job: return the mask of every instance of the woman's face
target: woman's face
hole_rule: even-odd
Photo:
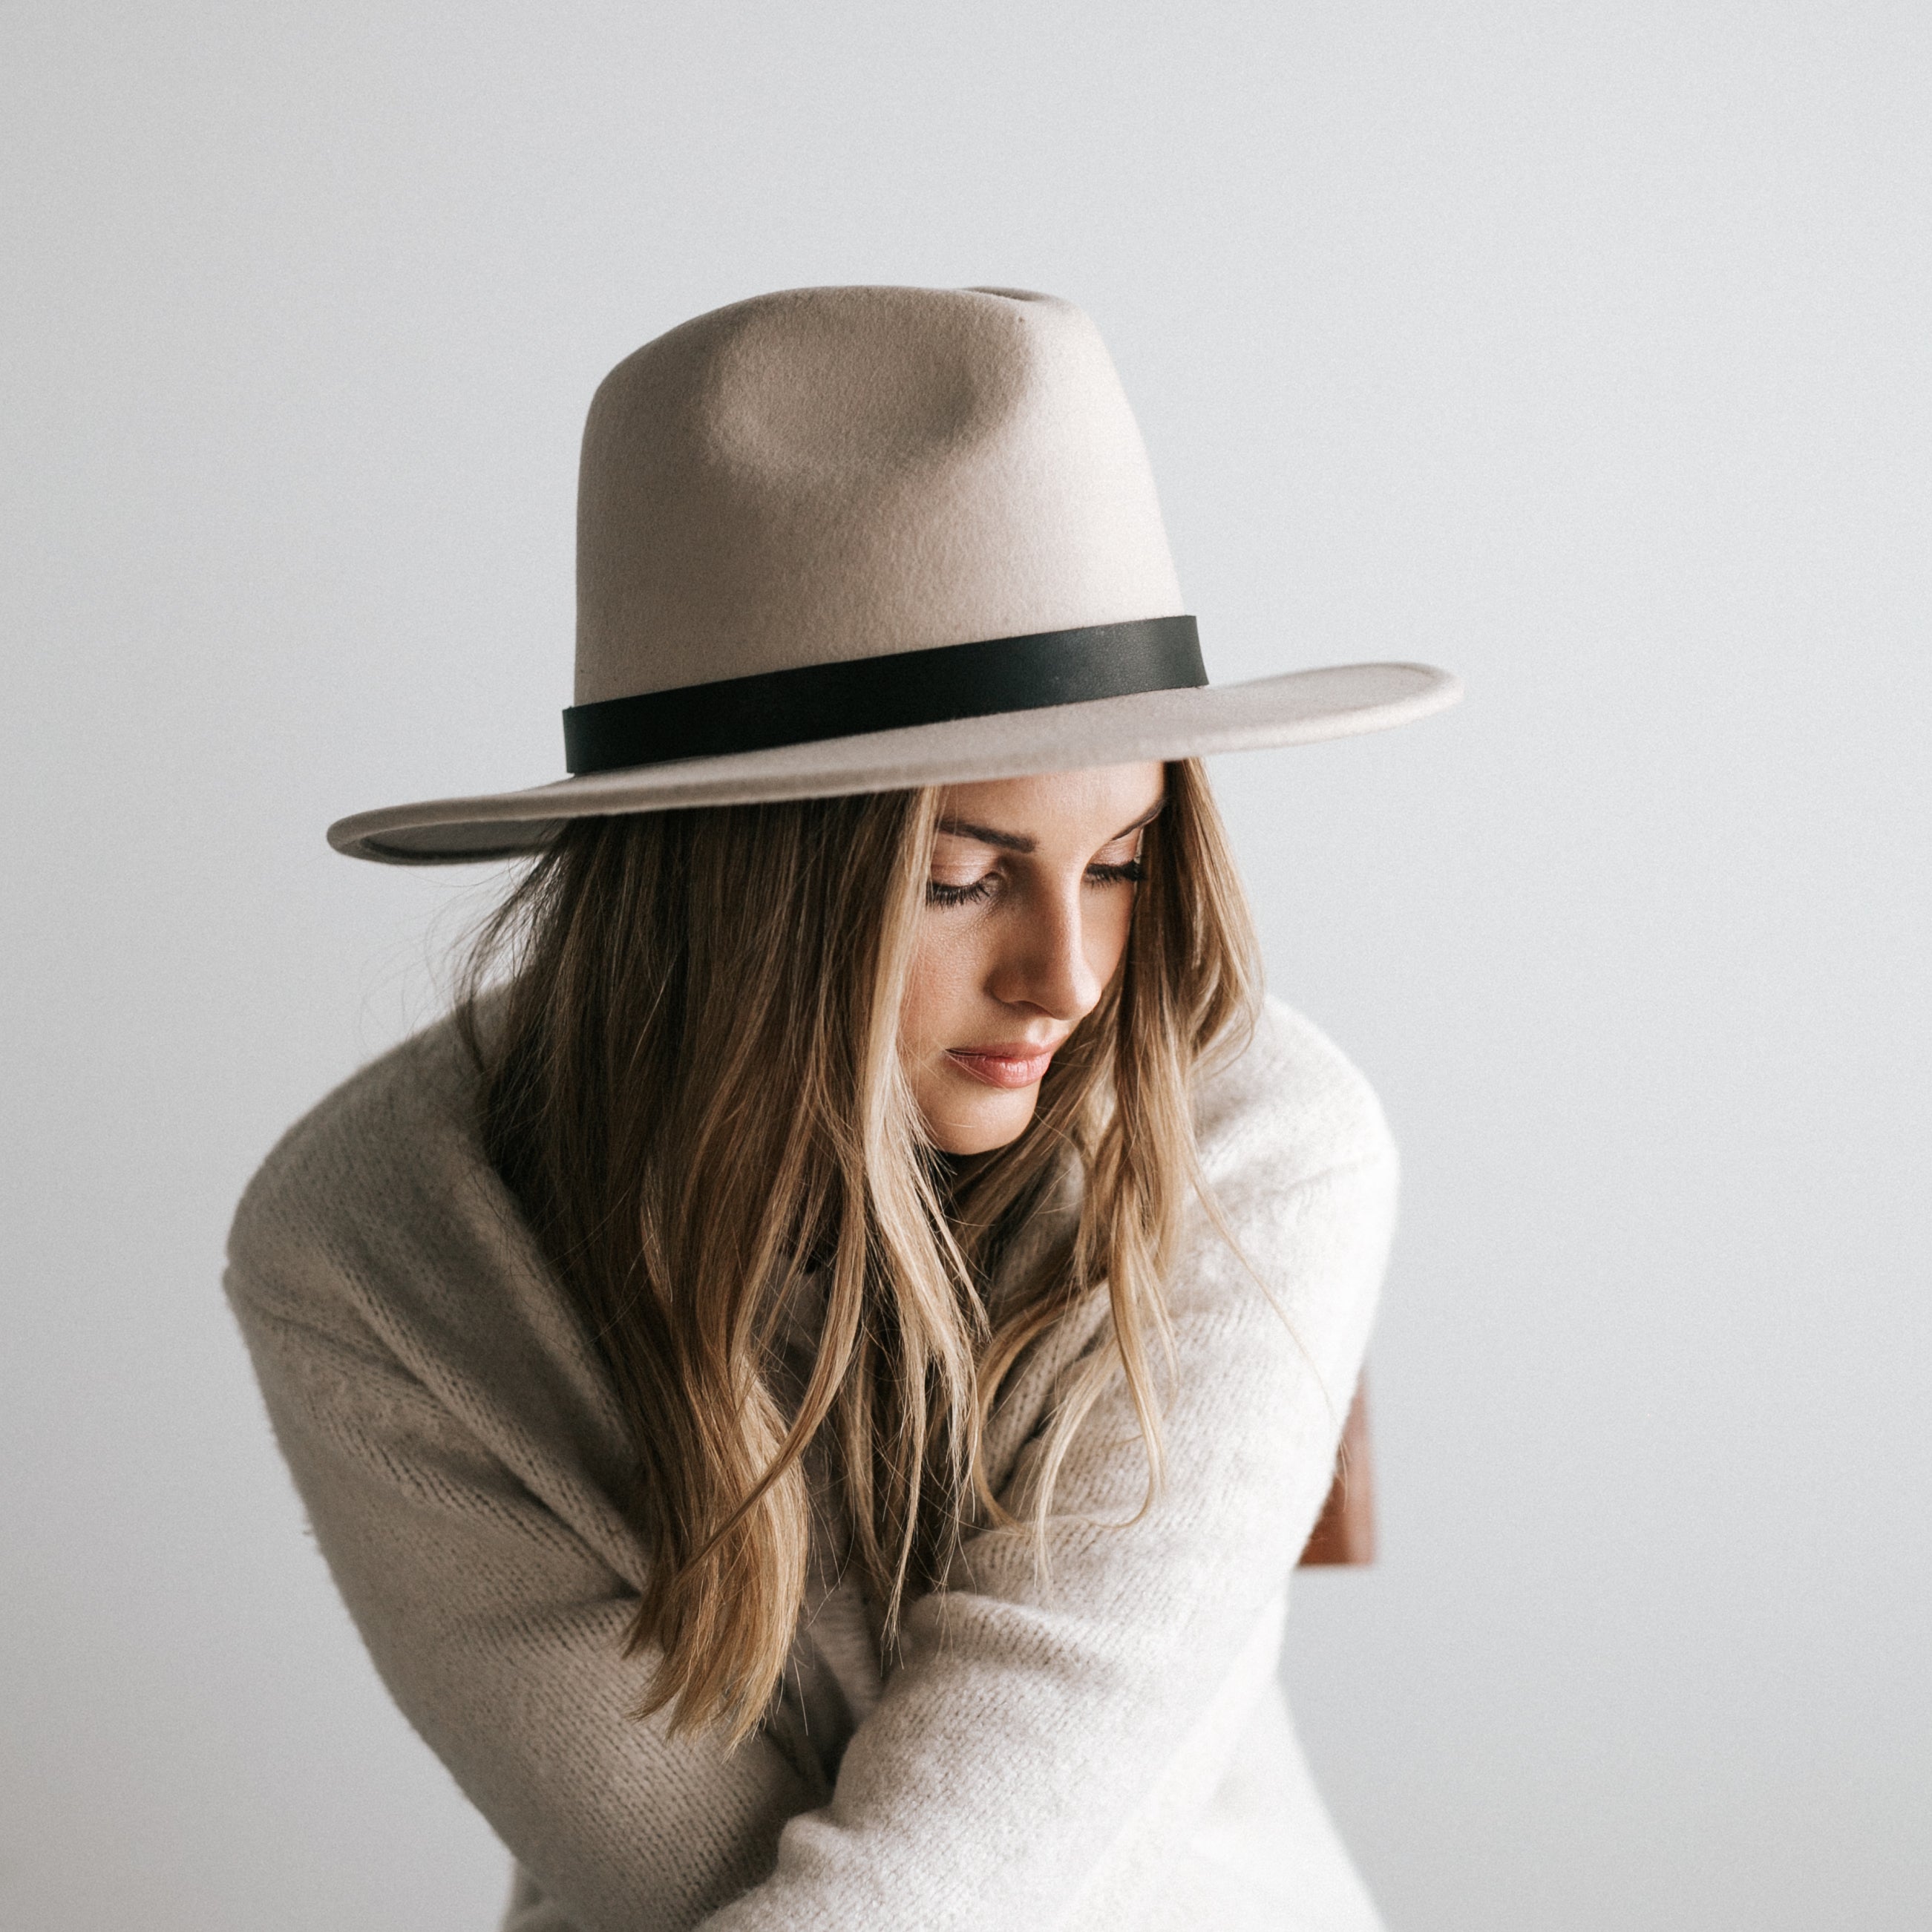
[[[927,896],[901,1018],[901,1035],[914,1096],[936,1145],[950,1154],[980,1154],[1012,1142],[1030,1121],[1051,1055],[1100,1000],[1123,957],[1132,912],[1142,830],[1162,804],[1164,768],[1157,762],[955,786],[943,793]]]

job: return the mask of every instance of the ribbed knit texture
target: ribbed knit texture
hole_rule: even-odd
[[[646,1558],[619,1505],[630,1460],[622,1423],[596,1355],[480,1146],[472,1071],[446,1022],[402,1045],[346,1083],[284,1138],[248,1191],[234,1223],[227,1281],[276,1430],[323,1552],[385,1683],[518,1859],[514,1932],[968,1932],[1373,1931],[1376,1916],[1306,1774],[1275,1678],[1288,1576],[1321,1504],[1371,1321],[1393,1220],[1396,1163],[1373,1094],[1312,1027],[1271,1001],[1252,1045],[1202,1089],[1200,1147],[1215,1196],[1259,1283],[1197,1210],[1170,1286],[1177,1360],[1166,1400],[1166,1486],[1141,1516],[1145,1456],[1118,1375],[1081,1429],[1057,1489],[1043,1580],[1027,1542],[990,1532],[970,1539],[947,1585],[911,1606],[902,1660],[880,1682],[862,1606],[844,1584],[801,1632],[793,1682],[768,1725],[734,1751],[627,1718],[648,1667],[620,1654]],[[989,1464],[1002,1496],[1023,1503],[1053,1391],[1106,1327],[1096,1297],[1035,1348],[994,1417]]]

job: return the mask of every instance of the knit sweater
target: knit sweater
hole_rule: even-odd
[[[245,1193],[231,1236],[227,1284],[280,1441],[322,1550],[389,1691],[514,1854],[513,1932],[968,1932],[1373,1931],[1376,1915],[1306,1774],[1276,1677],[1289,1574],[1320,1507],[1372,1315],[1393,1221],[1396,1159],[1372,1093],[1313,1027],[1271,1001],[1250,1046],[1202,1084],[1196,1111],[1202,1167],[1240,1257],[1197,1208],[1168,1284],[1175,1352],[1164,1400],[1165,1484],[1150,1508],[1140,1430],[1118,1371],[1081,1426],[1057,1480],[1042,1570],[1027,1540],[994,1530],[970,1534],[944,1584],[910,1604],[892,1668],[882,1672],[868,1606],[823,1564],[778,1704],[736,1749],[630,1717],[650,1665],[622,1652],[648,1558],[622,1508],[632,1455],[608,1373],[479,1141],[475,1072],[446,1021],[405,1042],[347,1082],[284,1138]],[[1021,1363],[992,1419],[986,1453],[996,1494],[1023,1506],[1055,1393],[1108,1331],[1102,1295],[1068,1315]],[[1010,1264],[1020,1268],[1064,1201],[1026,1231]]]

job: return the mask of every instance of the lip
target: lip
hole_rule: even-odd
[[[1035,1085],[1045,1076],[1057,1046],[1036,1046],[1020,1042],[999,1043],[983,1048],[947,1049],[946,1058],[953,1066],[970,1078],[990,1086],[1004,1090],[1017,1090]]]

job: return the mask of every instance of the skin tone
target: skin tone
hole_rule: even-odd
[[[1130,927],[1143,830],[1162,804],[1164,768],[1157,762],[954,786],[944,793],[920,931],[901,1016],[901,1037],[914,1097],[938,1148],[960,1156],[985,1153],[1015,1140],[1031,1120],[1051,1056],[1100,1000],[1121,962]]]

